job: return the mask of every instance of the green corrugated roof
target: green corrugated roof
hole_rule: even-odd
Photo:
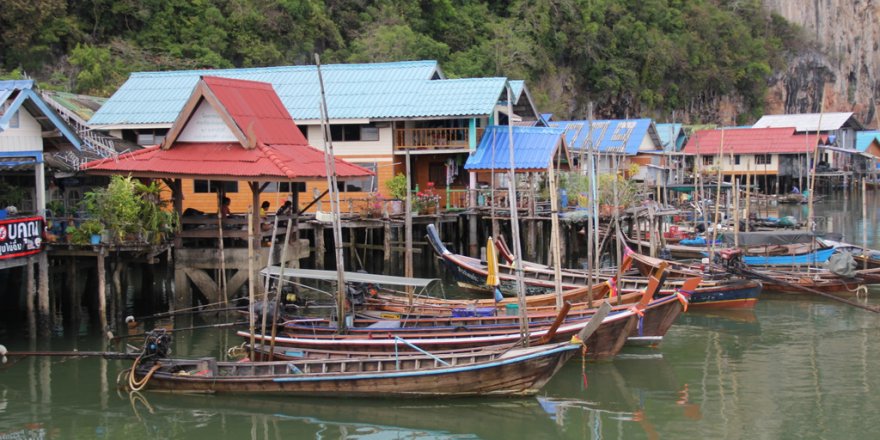
[[[74,113],[84,121],[89,121],[93,116],[97,110],[107,102],[107,98],[96,97],[85,95],[80,95],[64,92],[46,92],[56,102]]]
[[[436,61],[412,61],[392,63],[322,65],[330,119],[377,119],[482,115],[489,114],[503,92],[506,78],[443,79]],[[271,83],[294,120],[319,120],[319,87],[315,66],[284,66],[263,68],[134,73],[93,117],[89,125],[156,124],[169,124],[174,121],[200,76],[216,76],[266,82]]]

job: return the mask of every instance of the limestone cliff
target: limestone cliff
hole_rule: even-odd
[[[854,111],[859,121],[870,127],[878,127],[878,119],[875,96],[880,89],[880,11],[880,0],[763,0],[766,7],[793,23],[802,27],[814,50],[809,43],[791,59],[786,70],[778,73],[772,79],[765,113],[820,112],[820,98],[824,89],[824,111]]]

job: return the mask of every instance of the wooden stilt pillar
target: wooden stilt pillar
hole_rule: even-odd
[[[315,267],[318,269],[324,269],[325,253],[326,251],[324,237],[324,227],[321,225],[315,225],[314,229],[315,239]]]
[[[38,333],[45,335],[49,335],[50,323],[50,309],[49,286],[49,266],[48,257],[46,252],[41,252],[38,258],[38,282],[37,291],[39,318],[38,323],[39,328]]]
[[[391,243],[392,235],[392,231],[390,218],[385,218],[383,221],[383,274],[388,275],[391,273],[391,258],[392,248]]]
[[[477,214],[470,214],[468,217],[468,251],[469,256],[477,258],[479,255],[478,232],[478,218]]]
[[[36,323],[37,321],[34,307],[36,296],[36,275],[35,271],[36,257],[28,257],[26,273],[27,280],[26,283],[26,309],[28,324],[28,334],[31,339],[35,339],[37,334],[36,329]]]
[[[97,258],[97,269],[98,291],[98,310],[100,330],[104,333],[107,329],[107,316],[106,285],[105,250],[102,246],[99,250]],[[179,287],[177,291],[178,295],[180,292]],[[184,280],[186,280],[186,277],[184,273]]]

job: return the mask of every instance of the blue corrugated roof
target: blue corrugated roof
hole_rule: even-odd
[[[564,130],[559,128],[513,126],[514,162],[514,169],[547,169],[554,157],[558,147],[563,139]],[[464,167],[468,170],[509,169],[510,164],[509,155],[509,126],[490,126],[486,130],[478,147],[474,154],[469,157]]]
[[[33,80],[2,80],[0,83],[0,91],[11,91],[29,89],[33,89]]]
[[[549,121],[550,126],[565,129],[565,136],[571,150],[579,150],[583,148],[590,148],[589,135],[592,146],[602,153],[622,153],[628,155],[638,154],[640,146],[646,136],[657,136],[651,129],[653,123],[651,119],[643,119],[610,120],[576,121]],[[660,149],[659,138],[655,138],[656,146]]]
[[[321,68],[326,90],[330,119],[376,119],[406,117],[458,116],[490,114],[503,90],[505,78],[457,79],[431,79],[441,77],[437,61],[412,61],[392,63],[353,64],[326,65]],[[134,73],[92,118],[89,125],[152,124],[170,124],[176,118],[200,76],[215,76],[266,82],[271,83],[290,114],[296,120],[319,120],[319,90],[316,66],[284,66],[263,68]]]
[[[857,151],[862,152],[866,152],[871,143],[876,139],[880,143],[880,131],[860,131],[856,133],[856,143],[855,147]]]
[[[682,124],[678,123],[663,123],[659,124],[656,124],[657,133],[661,141],[662,146],[665,151],[680,151],[683,145],[685,138],[682,132]]]
[[[0,81],[0,105],[6,102],[13,93],[17,91],[18,95],[13,100],[2,116],[0,116],[0,132],[8,125],[11,118],[26,102],[30,102],[29,106],[31,113],[38,111],[43,114],[54,127],[58,129],[65,138],[77,149],[81,149],[81,140],[73,131],[43,100],[33,89],[33,80],[15,80],[13,81]]]

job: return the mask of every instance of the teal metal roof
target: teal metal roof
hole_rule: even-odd
[[[513,98],[513,104],[517,104],[523,92],[525,85],[525,81],[521,80],[510,80],[509,83],[511,87],[511,91]]]
[[[657,123],[656,127],[658,135],[660,138],[662,147],[666,151],[680,151],[684,144],[685,138],[682,128],[682,124],[678,123]]]
[[[548,169],[560,145],[564,145],[564,129],[560,128],[513,126],[514,168],[523,170],[532,169]],[[475,153],[469,157],[464,167],[468,170],[508,169],[510,165],[509,157],[510,133],[508,126],[490,126],[486,130]]]
[[[866,152],[868,148],[875,139],[880,143],[880,131],[860,131],[856,133],[856,142],[855,149],[860,152]]]
[[[506,78],[456,79],[443,79],[437,61],[411,61],[390,63],[324,65],[321,69],[327,96],[330,119],[386,119],[390,118],[483,115],[490,114],[503,90]],[[185,103],[200,76],[213,76],[267,82],[272,84],[283,103],[294,120],[319,120],[319,88],[316,66],[284,66],[263,68],[134,73],[95,114],[89,124],[95,126],[139,124],[171,124]]]

